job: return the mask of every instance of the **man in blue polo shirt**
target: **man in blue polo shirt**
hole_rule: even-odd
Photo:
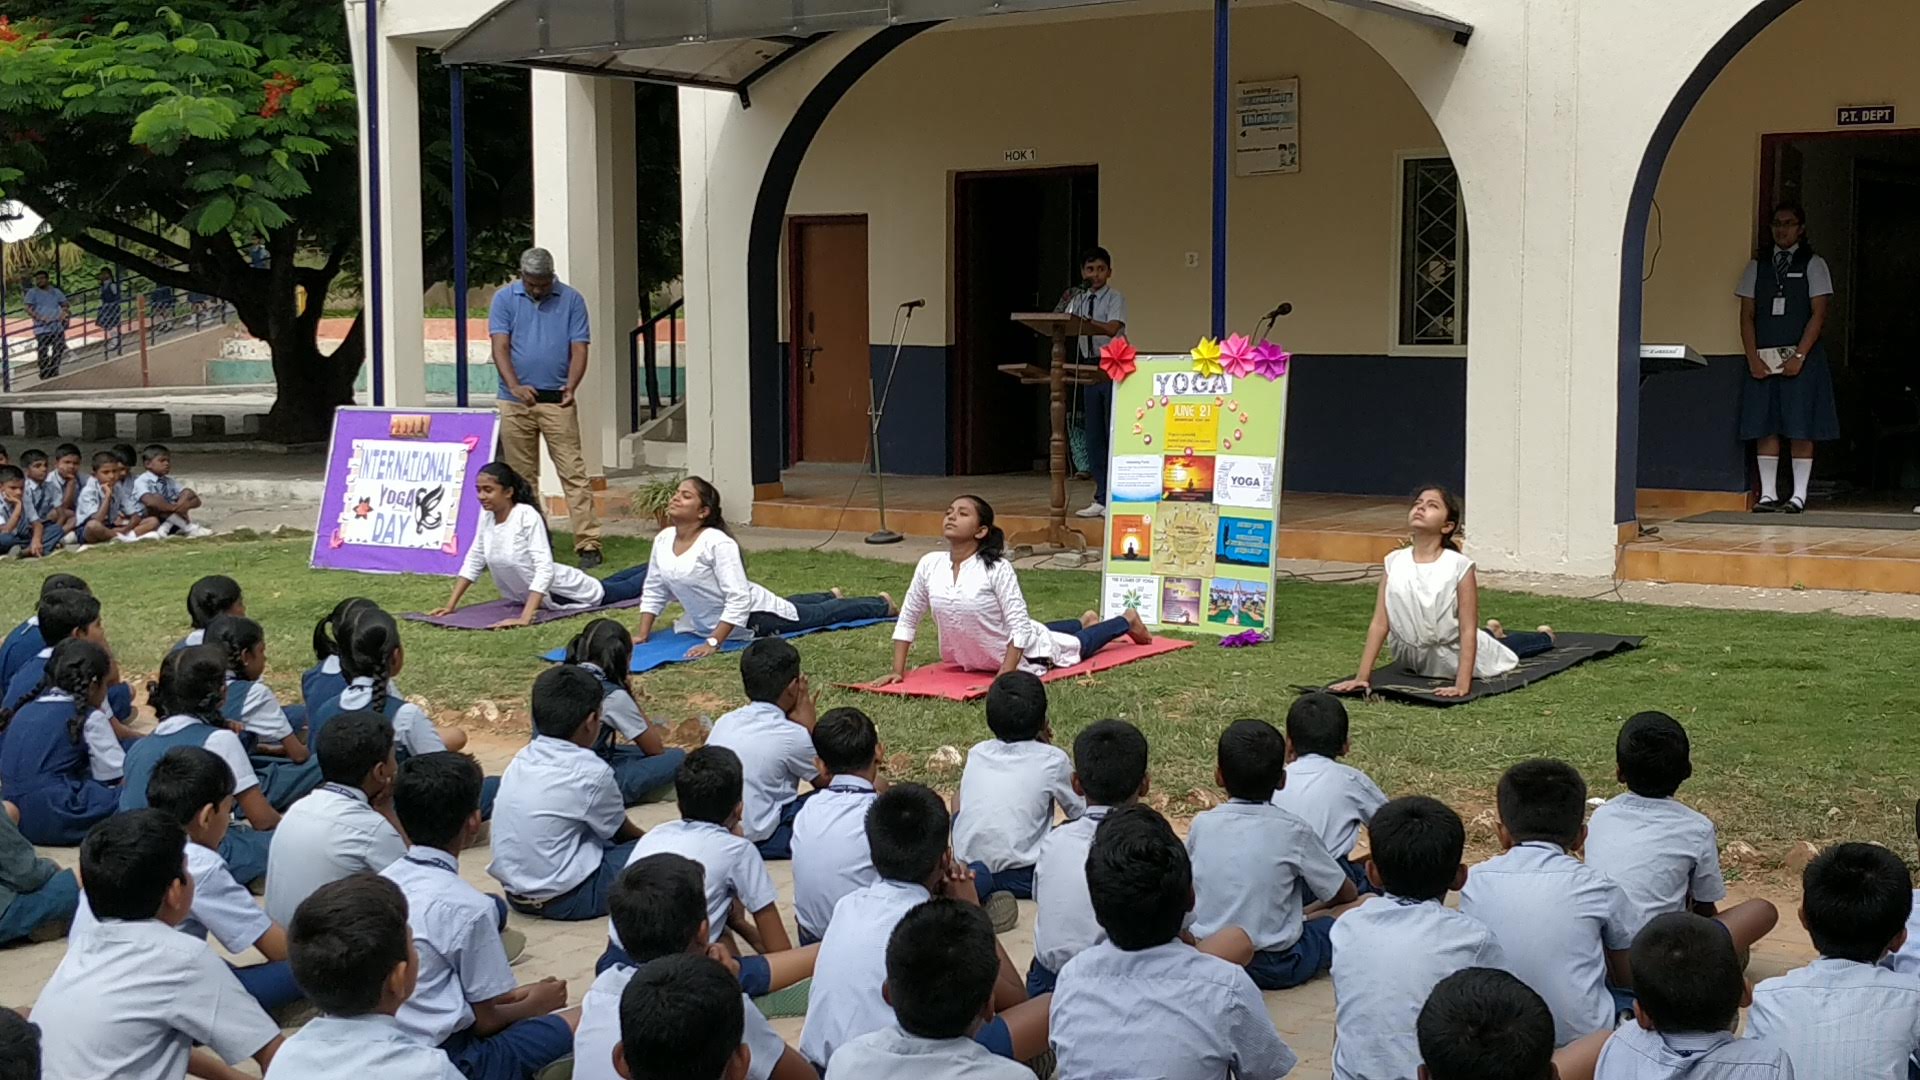
[[[50,379],[57,376],[67,350],[66,333],[70,312],[68,299],[64,292],[51,284],[48,273],[43,270],[35,273],[33,286],[25,290],[24,303],[32,319],[38,350],[38,372],[41,379]]]
[[[552,254],[535,246],[521,254],[519,279],[495,293],[490,307],[489,328],[494,362],[500,377],[501,451],[505,463],[537,486],[539,474],[539,442],[543,437],[565,492],[580,568],[593,569],[601,564],[601,538],[583,458],[574,395],[587,370],[590,329],[585,297],[556,278]]]

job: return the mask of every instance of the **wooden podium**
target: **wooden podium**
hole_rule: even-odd
[[[1088,548],[1084,535],[1067,525],[1068,438],[1066,429],[1067,383],[1088,384],[1104,377],[1097,364],[1069,363],[1068,340],[1093,335],[1092,325],[1081,315],[1050,313],[1014,313],[1010,319],[1051,340],[1051,362],[1045,370],[1034,364],[1001,364],[998,369],[1029,385],[1046,384],[1049,388],[1050,416],[1050,442],[1049,467],[1051,490],[1049,523],[1046,528],[1016,534],[1010,538],[1013,545],[1056,550],[1079,551]]]

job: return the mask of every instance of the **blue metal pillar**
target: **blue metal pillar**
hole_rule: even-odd
[[[469,406],[468,336],[467,315],[468,265],[468,228],[466,200],[467,196],[463,74],[460,65],[449,68],[452,171],[453,286],[456,402],[458,407],[465,408]]]
[[[382,44],[379,32],[378,0],[363,0],[365,19],[365,69],[366,73],[367,147],[368,248],[370,256],[365,276],[367,291],[363,301],[370,317],[369,356],[369,382],[373,406],[380,407],[386,403],[383,381],[384,337],[383,288],[384,284],[380,170],[381,166],[379,111],[379,54]],[[309,297],[309,303],[323,302],[324,298]]]
[[[1227,322],[1228,196],[1230,89],[1229,78],[1230,0],[1214,0],[1214,95],[1212,217],[1211,333],[1217,338],[1225,336]]]

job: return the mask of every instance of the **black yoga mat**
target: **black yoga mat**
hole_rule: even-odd
[[[1433,691],[1453,684],[1451,679],[1425,677],[1390,667],[1378,668],[1372,676],[1372,696],[1413,704],[1448,707],[1519,689],[1591,660],[1597,660],[1638,648],[1645,638],[1598,634],[1559,633],[1555,647],[1547,652],[1522,660],[1517,668],[1507,674],[1490,679],[1474,679],[1466,696],[1454,698],[1437,697]],[[1296,686],[1296,690],[1302,693],[1324,690],[1325,686],[1314,687]],[[1328,685],[1346,680],[1331,680]],[[1356,692],[1344,696],[1361,696]]]

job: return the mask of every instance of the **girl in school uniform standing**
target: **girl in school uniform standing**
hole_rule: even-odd
[[[1822,335],[1834,289],[1830,270],[1806,237],[1805,212],[1796,202],[1777,205],[1771,219],[1772,240],[1746,267],[1738,287],[1742,336],[1750,377],[1742,383],[1738,437],[1754,441],[1761,491],[1753,512],[1800,514],[1806,506],[1815,442],[1840,438],[1831,374]],[[1781,440],[1789,442],[1793,480],[1793,495],[1781,501],[1776,490]]]
[[[1144,645],[1153,639],[1134,609],[1102,622],[1092,610],[1075,619],[1040,624],[1031,618],[1013,566],[1005,560],[1005,534],[995,525],[992,507],[977,496],[963,495],[950,504],[942,524],[949,551],[929,553],[918,564],[895,627],[893,671],[874,685],[883,686],[902,681],[920,620],[930,611],[934,617],[942,660],[967,670],[1003,674],[1022,667],[1038,675],[1050,668],[1075,665],[1124,635]]]
[[[666,508],[670,526],[655,537],[645,580],[635,645],[648,641],[657,618],[669,601],[678,601],[685,610],[674,631],[706,638],[689,649],[685,656],[693,660],[716,652],[735,632],[744,629],[754,636],[791,633],[853,620],[889,617],[896,611],[890,596],[845,598],[837,591],[793,595],[783,599],[747,578],[738,545],[724,519],[719,492],[705,479],[691,475],[678,486]]]
[[[12,712],[0,712],[0,782],[4,782],[7,800],[18,809],[20,833],[36,845],[77,846],[92,826],[117,810],[118,792],[93,778],[82,728],[90,714],[102,708],[114,676],[112,659],[104,648],[90,641],[74,638],[59,643],[48,662],[40,685],[28,702]]]
[[[482,508],[480,528],[460,570],[447,605],[431,614],[437,617],[451,614],[483,571],[490,574],[503,599],[524,604],[521,614],[495,623],[493,629],[531,626],[535,613],[543,607],[554,610],[585,609],[623,602],[638,597],[649,569],[645,565],[626,569],[600,580],[575,567],[554,562],[546,523],[534,503],[534,493],[525,478],[503,462],[494,462],[480,469],[475,491]]]
[[[1458,548],[1462,513],[1458,499],[1445,487],[1431,486],[1419,490],[1409,513],[1410,545],[1388,554],[1367,639],[1356,677],[1327,688],[1335,694],[1370,690],[1372,673],[1383,646],[1390,641],[1395,666],[1421,676],[1454,679],[1454,684],[1434,691],[1438,697],[1464,697],[1474,678],[1493,678],[1513,670],[1521,659],[1549,651],[1555,644],[1551,627],[1543,626],[1536,632],[1506,632],[1497,620],[1489,620],[1486,629],[1463,633],[1462,628],[1476,626],[1480,607],[1474,562]]]

